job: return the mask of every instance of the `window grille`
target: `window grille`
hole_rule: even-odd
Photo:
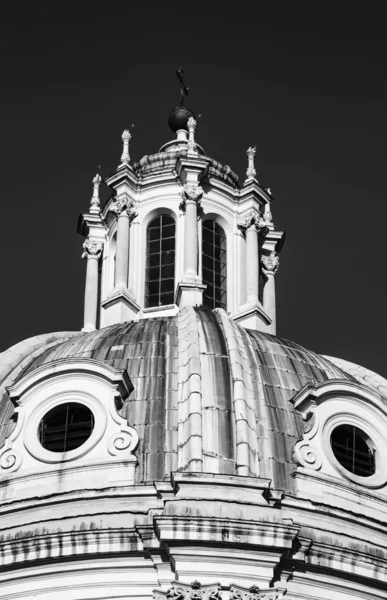
[[[65,452],[70,451],[79,447],[89,438],[94,428],[94,416],[90,409],[84,405],[79,403],[66,403],[58,406],[49,411],[42,419],[39,426],[39,437],[41,445],[46,449],[55,452]]]
[[[333,453],[340,464],[348,471],[358,476],[367,477],[375,474],[375,451],[366,440],[367,436],[358,427],[347,425],[342,425],[335,428],[331,435],[331,444]]]
[[[227,303],[227,272],[226,236],[222,227],[212,220],[207,220],[203,223],[202,230],[202,273],[203,283],[208,286],[204,294],[204,305],[210,309],[219,308],[226,309]]]
[[[145,288],[145,307],[153,307],[166,305],[174,303],[175,279],[175,222],[172,217],[165,215],[161,215],[150,222],[147,231],[147,254]]]

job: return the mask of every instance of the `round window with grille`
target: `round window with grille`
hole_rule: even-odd
[[[40,422],[38,432],[40,442],[43,448],[52,452],[64,453],[78,448],[84,444],[90,436],[94,428],[94,416],[91,410],[83,404],[75,402],[61,404],[55,407],[45,414]]]
[[[375,474],[375,447],[368,435],[356,426],[344,424],[336,427],[331,434],[331,448],[336,459],[345,470],[359,477],[369,477]]]

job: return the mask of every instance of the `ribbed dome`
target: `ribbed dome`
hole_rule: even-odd
[[[76,335],[67,341],[62,341],[48,348],[30,362],[21,375],[31,371],[43,364],[72,357],[89,357],[127,371],[135,388],[122,409],[122,413],[139,433],[140,445],[136,453],[139,463],[137,478],[140,483],[168,478],[171,471],[191,470],[190,464],[184,464],[184,452],[178,457],[177,431],[186,423],[178,423],[184,413],[179,406],[193,393],[192,382],[198,377],[211,383],[200,390],[201,400],[203,471],[234,474],[236,470],[235,409],[235,382],[240,376],[246,388],[250,386],[256,428],[254,441],[248,441],[252,455],[257,454],[260,476],[272,479],[274,487],[292,490],[291,474],[295,467],[293,460],[294,443],[302,436],[302,420],[290,401],[296,392],[309,383],[321,382],[331,379],[354,379],[324,358],[292,342],[259,332],[246,330],[238,326],[222,311],[211,312],[201,309],[186,308],[176,317],[155,318],[119,324],[89,333]],[[7,397],[3,397],[1,404],[0,425],[8,434],[12,408]],[[186,414],[187,431],[182,433],[188,440],[190,436],[189,414]],[[243,374],[238,376],[241,363]],[[186,388],[189,383],[190,389],[187,397]]]

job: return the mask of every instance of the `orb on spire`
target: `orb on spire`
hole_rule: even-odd
[[[184,81],[184,71],[180,67],[176,70],[176,74],[179,80],[180,84],[180,101],[179,105],[174,108],[169,115],[168,124],[171,130],[175,133],[180,130],[184,130],[188,131],[188,121],[191,116],[195,118],[195,114],[192,110],[185,106],[184,101],[185,96],[187,96],[189,92],[189,88]]]

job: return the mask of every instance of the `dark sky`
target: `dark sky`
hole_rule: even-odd
[[[207,154],[232,167],[243,179],[246,167],[245,149],[257,143],[257,178],[274,193],[273,212],[275,226],[288,232],[277,277],[278,333],[317,352],[345,358],[387,376],[384,336],[386,332],[386,158],[387,121],[386,44],[383,14],[354,9],[329,14],[321,3],[310,3],[310,10],[301,10],[296,3],[157,3],[112,2],[108,3],[21,3],[1,14],[1,131],[2,213],[1,241],[2,281],[0,302],[2,321],[1,350],[25,338],[44,332],[81,329],[85,266],[81,258],[82,239],[75,233],[78,214],[88,208],[98,163],[105,178],[119,163],[122,130],[134,124],[131,154],[134,159],[153,153],[172,136],[167,127],[168,112],[178,103],[179,89],[174,69],[182,64],[190,90],[188,106],[201,115],[197,137]]]

